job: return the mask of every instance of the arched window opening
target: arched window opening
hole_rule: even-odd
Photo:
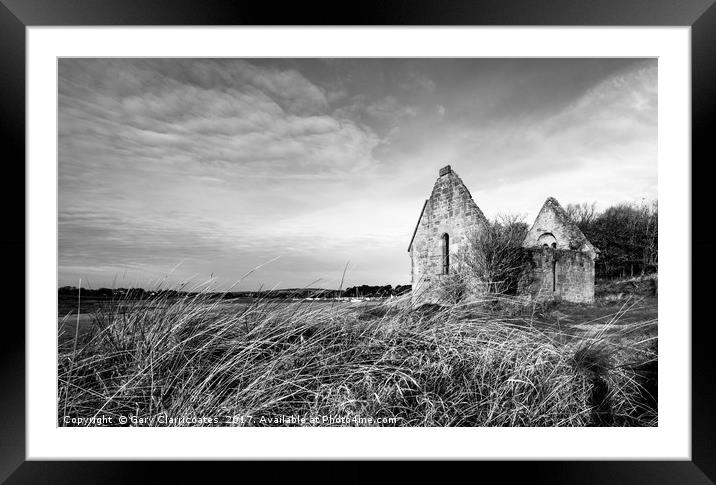
[[[552,248],[555,249],[556,249],[557,245],[556,242],[553,242],[551,245]]]
[[[556,238],[553,234],[549,232],[545,232],[538,238],[537,243],[545,247],[545,246],[550,247],[556,248],[556,244],[557,242]]]
[[[442,274],[449,274],[450,259],[449,256],[449,236],[446,232],[442,237]]]
[[[555,292],[556,290],[556,277],[557,265],[557,261],[553,259],[552,270],[553,290],[551,291]]]

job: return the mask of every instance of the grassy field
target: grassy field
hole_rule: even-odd
[[[317,426],[333,425],[404,426],[656,426],[657,297],[623,293],[617,298],[602,298],[594,305],[534,304],[515,299],[492,297],[466,304],[412,308],[408,297],[364,305],[333,302],[260,300],[239,303],[208,299],[205,295],[172,300],[101,302],[86,317],[80,313],[83,331],[76,334],[77,314],[60,318],[58,376],[58,423],[62,426],[104,425]]]

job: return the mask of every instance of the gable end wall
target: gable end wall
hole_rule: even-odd
[[[435,301],[438,297],[436,290],[442,277],[442,234],[449,234],[451,261],[455,262],[455,257],[466,243],[469,234],[474,231],[478,231],[486,221],[485,216],[473,200],[469,191],[454,172],[449,172],[437,179],[430,197],[426,204],[411,246],[411,283],[415,289],[414,293],[423,302]]]

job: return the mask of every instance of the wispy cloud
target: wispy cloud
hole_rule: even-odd
[[[96,286],[110,284],[115,276],[130,273],[139,285],[183,262],[173,275],[178,279],[212,274],[227,285],[256,265],[281,256],[246,281],[247,285],[299,286],[320,278],[327,287],[339,281],[345,261],[353,261],[348,283],[406,283],[410,264],[405,249],[423,199],[429,194],[439,166],[450,162],[469,186],[480,207],[489,215],[508,210],[533,214],[548,194],[563,201],[596,200],[604,204],[626,199],[656,196],[656,60],[378,59],[61,59],[59,63],[59,227],[60,285],[88,275]]]

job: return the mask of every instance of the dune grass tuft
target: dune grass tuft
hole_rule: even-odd
[[[479,303],[412,308],[409,295],[367,307],[336,303],[260,299],[246,305],[229,304],[206,293],[178,298],[154,297],[147,300],[110,302],[93,314],[91,329],[60,344],[59,357],[58,424],[69,425],[64,416],[134,417],[127,424],[152,426],[175,425],[260,425],[283,424],[316,425],[336,424],[406,426],[652,426],[657,424],[654,378],[649,372],[656,368],[656,321],[620,326],[615,322],[596,333],[569,334],[538,324],[530,313],[503,312]]]

